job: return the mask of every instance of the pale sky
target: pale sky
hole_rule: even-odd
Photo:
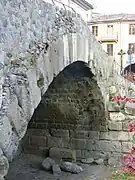
[[[135,0],[86,0],[89,2],[93,2],[94,6],[95,6],[94,11],[95,12],[97,12],[107,14],[122,13],[131,13],[135,14]]]

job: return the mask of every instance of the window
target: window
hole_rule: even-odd
[[[107,52],[109,56],[113,56],[113,44],[107,44]]]
[[[135,24],[130,24],[129,27],[129,35],[135,35]]]
[[[113,34],[113,25],[107,25],[107,34],[110,36],[114,35]]]
[[[135,43],[131,43],[130,45],[129,43],[129,51],[130,49],[132,53],[135,54]]]
[[[94,36],[98,36],[98,26],[92,26],[92,32]]]

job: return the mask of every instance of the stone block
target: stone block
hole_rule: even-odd
[[[122,130],[125,131],[129,131],[129,128],[127,120],[126,122],[123,122],[122,125]]]
[[[71,130],[70,133],[71,137],[76,138],[88,138],[89,136],[89,132],[88,131],[84,131],[80,130],[81,131],[77,130],[73,130],[75,131]]]
[[[72,148],[72,139],[62,138],[62,148],[67,148],[68,149]]]
[[[120,141],[130,141],[130,136],[129,132],[119,131],[121,132],[117,131],[111,131],[107,132],[101,132],[100,135],[100,140],[105,140]]]
[[[129,142],[122,142],[122,152],[125,153],[129,153],[131,150],[131,146],[132,148],[133,143]]]
[[[96,145],[95,147],[95,141],[93,140],[87,140],[86,143],[86,148],[84,149],[91,150],[95,150]]]
[[[100,158],[100,159],[95,160],[95,163],[99,165],[105,164],[104,163],[104,159]]]
[[[69,130],[61,129],[51,129],[51,132],[52,136],[56,137],[69,138]]]
[[[64,162],[60,164],[60,168],[64,171],[69,172],[76,174],[77,174],[83,171],[82,167],[77,165],[73,163],[68,162]]]
[[[44,157],[48,157],[49,153],[49,148],[36,147],[30,146],[26,146],[24,149],[24,153],[29,154],[37,155],[40,156]]]
[[[42,166],[45,170],[49,171],[52,170],[52,166],[56,164],[54,160],[49,157],[48,157],[42,162]]]
[[[81,149],[86,149],[86,147],[87,143],[85,142],[87,142],[86,139],[72,139],[72,148],[74,149],[78,149],[83,150]]]
[[[81,154],[81,150],[76,150],[76,159],[78,160],[79,159],[80,160],[82,158]]]
[[[110,154],[110,152],[106,152],[102,151],[103,152],[99,151],[94,151],[96,150],[92,151],[86,150],[81,150],[81,158],[85,159],[90,158],[94,158],[95,160],[98,159],[103,158],[104,160],[108,159],[108,158]]]
[[[121,167],[122,165],[122,154],[120,153],[115,153],[111,154],[108,158],[108,165],[115,167]]]
[[[63,147],[63,143],[62,138],[49,136],[47,138],[47,147],[51,147],[49,148],[53,147],[57,147],[62,148]]]
[[[91,164],[95,161],[94,160],[93,158],[86,158],[88,159],[83,159],[82,158],[81,163],[86,164]]]
[[[101,141],[96,141],[95,148],[96,151],[109,152],[121,152],[121,142],[117,141],[113,141],[99,140]]]
[[[37,146],[46,147],[47,145],[47,138],[43,136],[38,136],[32,135],[30,138],[30,144],[33,146]]]
[[[122,124],[123,123],[119,122],[108,121],[108,126],[109,130],[113,130],[120,131],[122,130]]]
[[[36,128],[37,129],[28,128],[27,132],[29,136],[30,135],[41,136],[47,136],[51,135],[49,134],[49,130],[45,129],[47,130],[42,129],[38,129]]]
[[[99,140],[100,132],[98,131],[89,131],[89,139],[94,140]]]
[[[53,174],[56,175],[60,175],[61,174],[61,170],[58,164],[54,164],[52,167]]]
[[[56,148],[54,147],[50,149],[49,154],[50,157],[56,159],[63,159],[76,161],[76,151],[74,150],[62,148]]]
[[[108,111],[111,112],[120,112],[120,107],[117,103],[113,102],[109,102],[108,107]]]
[[[135,104],[133,103],[127,102],[125,105],[125,112],[130,115],[135,115]]]
[[[118,121],[123,121],[127,118],[126,117],[123,113],[119,112],[111,112],[109,113],[110,117],[110,120],[115,122]]]

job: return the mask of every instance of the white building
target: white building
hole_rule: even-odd
[[[93,5],[87,1],[85,0],[56,0],[58,1],[54,0],[55,3],[60,2],[74,9],[77,13],[81,15],[83,20],[87,22],[89,18],[90,21],[91,17],[91,10],[93,9]]]
[[[88,24],[91,25],[90,27],[93,33],[97,39],[101,44],[103,48],[108,54],[111,57],[115,59],[118,63],[124,67],[131,63],[135,63],[135,14],[121,14],[105,15],[97,14],[92,17],[92,21],[89,21]],[[119,50],[122,50],[127,54],[123,55],[123,61],[121,64],[120,55],[117,54],[121,51]],[[128,55],[128,50],[132,50],[132,54],[130,55]]]

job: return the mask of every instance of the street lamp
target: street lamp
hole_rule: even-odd
[[[123,65],[123,57],[126,53],[121,49],[119,53],[117,54],[120,55],[120,63],[121,71],[122,73]]]

